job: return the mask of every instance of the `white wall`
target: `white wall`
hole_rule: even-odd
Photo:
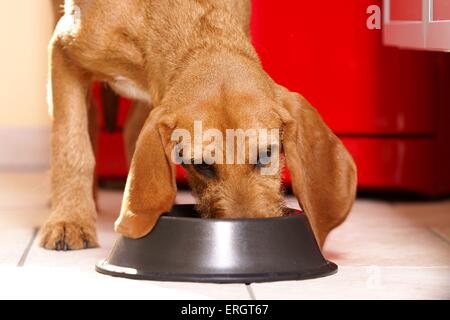
[[[2,44],[0,54],[0,125],[23,126],[37,126],[48,125],[48,119],[46,103],[47,53],[47,46],[52,32],[53,20],[50,0],[0,0],[0,39]]]
[[[0,0],[0,39],[1,43],[0,58],[0,167],[5,166],[9,162],[14,161],[14,157],[22,157],[17,162],[11,164],[26,163],[34,164],[32,159],[27,159],[27,144],[34,144],[36,138],[40,147],[33,150],[37,165],[43,165],[42,161],[46,161],[48,149],[46,143],[41,143],[47,139],[43,135],[48,135],[48,129],[50,124],[47,111],[46,96],[47,62],[47,45],[52,33],[53,21],[52,9],[50,0]],[[12,154],[20,149],[19,155]]]

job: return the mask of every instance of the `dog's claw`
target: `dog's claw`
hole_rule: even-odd
[[[59,222],[54,223],[50,220],[43,228],[41,232],[41,246],[49,250],[64,251],[81,250],[79,249],[93,248],[98,246],[94,223],[88,223],[80,225],[79,223],[71,222]]]

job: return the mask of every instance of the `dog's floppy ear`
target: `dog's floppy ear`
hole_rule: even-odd
[[[170,135],[175,125],[173,117],[168,115],[163,107],[158,107],[151,112],[139,136],[127,180],[120,216],[115,224],[115,230],[125,236],[134,239],[147,235],[153,228],[161,214],[170,210],[173,204],[176,193],[175,166],[172,162],[170,157],[172,145],[170,141]]]
[[[283,87],[279,86],[277,91],[282,107],[279,111],[283,123],[282,136],[282,142],[288,168],[291,174],[293,191],[300,205],[308,217],[319,245],[322,247],[329,232],[345,220],[354,202],[356,190],[356,169],[353,159],[344,146],[324,122],[318,112],[301,95],[289,91]]]

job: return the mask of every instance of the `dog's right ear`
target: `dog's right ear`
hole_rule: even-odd
[[[161,214],[170,210],[173,204],[176,194],[175,166],[171,160],[172,144],[170,140],[171,133],[175,126],[175,120],[173,116],[168,114],[164,107],[157,107],[150,114],[139,136],[127,180],[120,216],[115,224],[115,230],[125,236],[134,239],[140,238],[148,234],[153,228]]]
[[[345,220],[351,208],[355,198],[357,176],[355,163],[346,148],[325,123],[317,111],[301,95],[288,91],[285,87],[278,86],[278,97],[283,107],[277,110],[283,122],[282,142],[288,168],[291,174],[293,192],[297,198],[300,205],[307,215],[319,245],[322,247],[329,232]]]

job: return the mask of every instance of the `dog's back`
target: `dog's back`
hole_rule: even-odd
[[[228,7],[230,11],[235,13],[238,18],[243,26],[249,26],[250,22],[251,5],[251,1],[247,0],[213,0],[208,2],[221,4]],[[63,15],[64,11],[64,6],[65,0],[51,0],[56,21]],[[143,0],[148,3],[151,2],[158,2],[158,1],[167,3],[167,0]],[[197,1],[200,2],[207,2],[209,1]],[[75,0],[75,2],[81,2],[79,1]],[[142,3],[142,0],[138,1]]]

